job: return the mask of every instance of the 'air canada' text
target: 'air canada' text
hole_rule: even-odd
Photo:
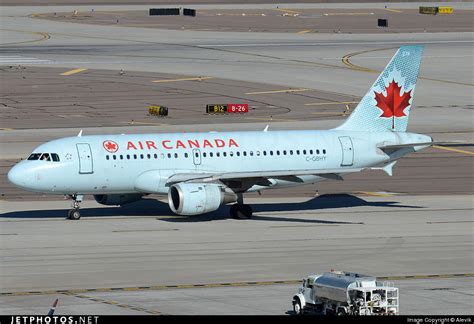
[[[231,138],[227,140],[219,139],[214,139],[210,140],[206,139],[202,140],[195,139],[195,140],[190,139],[186,140],[168,140],[156,141],[152,140],[142,141],[128,141],[127,146],[127,150],[157,150],[162,148],[167,150],[176,149],[182,149],[205,148],[231,148],[233,147],[238,148],[239,146],[235,140]]]

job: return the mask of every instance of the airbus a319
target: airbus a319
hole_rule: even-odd
[[[67,213],[70,219],[80,219],[79,205],[85,194],[93,195],[98,203],[106,205],[121,205],[139,200],[149,194],[167,194],[170,210],[177,215],[198,215],[214,211],[226,204],[231,204],[230,213],[233,218],[251,218],[253,209],[243,201],[243,193],[274,188],[290,187],[313,183],[328,179],[340,180],[347,174],[369,169],[382,169],[390,175],[396,161],[406,155],[430,146],[433,142],[430,136],[406,132],[423,50],[422,46],[401,46],[394,56],[345,122],[338,127],[329,130],[261,131],[111,135],[79,136],[58,139],[39,145],[27,159],[20,162],[9,171],[8,178],[11,183],[26,190],[42,193],[66,195],[73,199],[73,208]]]

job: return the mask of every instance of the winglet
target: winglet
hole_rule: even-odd
[[[48,316],[53,316],[56,309],[58,303],[58,299],[56,299],[49,311],[47,315]]]
[[[388,164],[383,167],[375,167],[369,168],[372,170],[383,170],[387,175],[392,176],[393,174],[393,168],[397,161],[394,161]]]
[[[83,132],[83,130],[81,129],[77,136],[77,137],[81,137]]]

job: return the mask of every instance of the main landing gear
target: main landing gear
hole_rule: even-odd
[[[68,216],[67,218],[71,220],[79,220],[81,216],[80,213],[79,209],[80,207],[80,202],[82,202],[83,196],[84,195],[79,195],[75,194],[73,195],[69,195],[68,198],[72,199],[72,206],[73,208],[68,211]]]
[[[233,205],[231,205],[230,210],[230,216],[235,219],[250,219],[252,216],[253,211],[250,205],[247,205],[243,203],[243,196],[240,192],[238,195],[237,203]]]

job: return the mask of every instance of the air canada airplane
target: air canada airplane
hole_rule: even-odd
[[[92,194],[98,203],[106,205],[121,205],[139,200],[147,194],[167,194],[170,210],[179,215],[198,215],[214,211],[226,204],[231,204],[230,213],[233,218],[245,219],[252,217],[252,208],[243,202],[243,193],[275,188],[289,187],[314,183],[324,180],[342,180],[344,175],[368,169],[381,169],[391,176],[393,167],[397,160],[408,154],[430,146],[434,143],[430,136],[406,132],[423,50],[422,46],[401,46],[384,70],[345,122],[336,128],[328,130],[273,131],[266,129],[261,131],[193,133],[135,134],[82,136],[82,132],[77,136],[54,140],[41,145],[35,149],[28,159],[20,162],[9,171],[8,178],[11,183],[26,190],[43,193],[67,195],[73,202],[73,207],[68,213],[68,219],[80,219],[79,206],[84,194]]]

